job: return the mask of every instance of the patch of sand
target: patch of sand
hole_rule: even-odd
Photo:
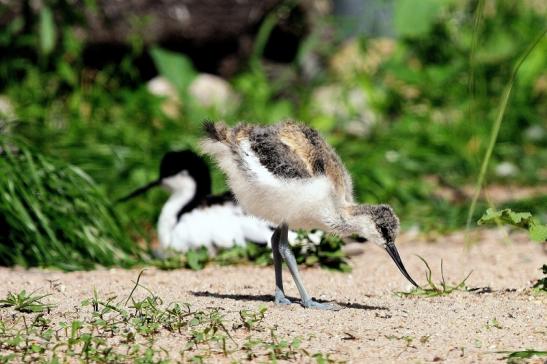
[[[257,310],[261,304],[267,307],[264,327],[278,325],[278,335],[303,338],[302,347],[311,352],[330,353],[334,358],[354,363],[429,362],[434,361],[457,362],[495,362],[505,355],[496,352],[528,349],[547,350],[547,294],[535,294],[529,288],[541,275],[540,266],[547,262],[547,255],[539,244],[531,243],[521,234],[510,235],[512,243],[507,243],[504,232],[497,230],[478,231],[479,243],[466,251],[462,233],[439,238],[437,242],[411,241],[402,240],[399,250],[409,272],[421,285],[425,284],[424,265],[414,254],[424,257],[432,265],[434,282],[440,281],[440,259],[443,259],[446,281],[457,283],[473,270],[466,284],[470,287],[490,287],[491,293],[457,292],[447,296],[431,298],[396,296],[393,292],[410,289],[409,285],[386,253],[376,246],[365,245],[363,254],[352,259],[353,272],[349,274],[328,271],[318,268],[301,268],[304,282],[309,292],[319,299],[337,302],[347,307],[337,312],[304,309],[300,305],[278,306],[273,304],[274,273],[272,267],[238,266],[210,266],[199,273],[187,270],[165,271],[150,268],[143,273],[141,283],[163,298],[164,302],[188,302],[195,309],[223,307],[227,320],[238,321],[239,309]],[[94,288],[103,296],[127,297],[140,270],[115,269],[66,273],[38,269],[0,268],[0,299],[10,292],[40,289],[40,293],[52,293],[48,300],[58,305],[49,315],[53,319],[69,312],[73,313],[82,300],[91,297]],[[164,333],[158,343],[171,352],[178,353],[184,343],[179,335]],[[284,269],[285,288],[289,296],[298,297],[288,271]],[[235,340],[244,340],[244,335],[234,335]],[[540,364],[546,358],[532,360]],[[495,318],[497,328],[490,325]]]

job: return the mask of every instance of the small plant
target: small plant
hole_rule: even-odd
[[[200,270],[204,268],[206,264],[210,259],[206,248],[202,246],[202,248],[190,250],[186,253],[186,267],[195,270]]]
[[[235,342],[228,330],[224,321],[224,317],[220,312],[220,308],[213,308],[206,311],[197,311],[193,316],[188,323],[188,327],[191,331],[191,335],[186,345],[186,350],[198,350],[202,347],[206,348],[205,353],[209,356],[215,353],[222,353],[222,355],[227,356],[233,349],[228,349],[228,339],[235,344]]]
[[[50,296],[50,294],[40,295],[35,295],[36,290],[28,294],[25,290],[23,290],[16,294],[10,292],[5,299],[0,300],[0,307],[13,307],[17,311],[28,313],[35,313],[39,312],[48,311],[56,305],[45,303],[41,301],[44,297]]]
[[[486,326],[487,329],[495,328],[497,329],[501,329],[503,328],[497,319],[495,317],[487,321]]]
[[[428,263],[425,259],[420,256],[417,257],[422,260],[426,267],[426,279],[429,287],[421,288],[414,288],[408,292],[397,292],[396,294],[403,297],[412,296],[422,296],[429,297],[442,296],[447,295],[455,291],[464,289],[465,283],[471,274],[472,272],[471,270],[466,277],[456,285],[449,285],[446,281],[444,276],[443,263],[441,258],[441,278],[440,287],[435,284],[432,279],[432,271]]]
[[[483,216],[479,219],[478,223],[479,225],[496,223],[494,224],[504,224],[513,226],[527,230],[531,239],[538,242],[547,242],[547,225],[540,224],[538,220],[532,216],[532,214],[528,212],[515,212],[510,209],[504,209],[499,211],[489,208]]]
[[[316,353],[311,356],[315,359],[315,360],[317,364],[325,364],[342,363],[346,363],[342,361],[338,361],[332,358],[331,357],[329,354],[326,355],[322,353]]]
[[[524,350],[511,352],[507,351],[498,352],[498,353],[509,354],[504,358],[507,359],[507,364],[512,364],[523,363],[525,359],[529,359],[535,356],[547,356],[547,351],[541,351],[533,349],[528,349]]]
[[[403,336],[388,335],[384,335],[385,337],[386,338],[390,340],[400,340],[404,341],[407,347],[410,347],[415,337],[407,335]]]
[[[336,363],[329,355],[322,353],[309,354],[302,346],[304,342],[300,337],[290,337],[278,334],[277,327],[263,328],[267,309],[261,306],[256,310],[241,310],[238,317],[219,307],[210,307],[199,310],[192,310],[189,304],[174,302],[166,305],[163,299],[140,284],[141,271],[129,295],[120,299],[115,296],[102,297],[94,290],[92,297],[83,301],[77,309],[79,317],[56,323],[46,318],[40,309],[44,310],[49,305],[39,301],[46,296],[20,293],[1,301],[0,307],[21,307],[20,311],[35,313],[31,321],[28,315],[0,315],[0,362],[40,362],[41,358],[52,357],[51,362],[79,362],[114,363],[121,362],[150,363],[192,362],[200,363],[212,362],[221,357],[237,362],[242,357],[259,362],[284,360],[301,362]],[[180,341],[179,359],[172,358],[173,354],[158,345],[158,339],[167,332]],[[233,334],[244,327],[248,335],[238,342]],[[141,298],[134,297],[137,289],[143,289],[147,294]]]
[[[544,264],[541,269],[544,276],[545,277],[541,278],[534,284],[533,289],[539,292],[547,292],[547,264]]]
[[[528,231],[530,239],[542,243],[547,243],[547,225],[541,224],[538,221],[530,212],[515,212],[510,209],[504,209],[500,211],[490,208],[486,212],[478,221],[478,225],[493,223],[511,225]],[[547,276],[545,276],[537,281],[532,288],[539,292],[547,292]],[[545,263],[540,269],[542,269],[544,275],[547,275],[547,266]]]
[[[267,341],[264,343],[268,350],[268,355],[271,361],[275,363],[278,360],[294,360],[299,352],[299,348],[302,342],[301,338],[297,337],[290,341],[286,339],[278,337],[277,332],[277,327],[275,326],[270,329],[270,342]]]
[[[222,265],[238,264],[250,261],[260,266],[273,264],[271,249],[267,246],[249,242],[244,246],[236,246],[226,249],[220,249],[215,256],[210,256],[205,247],[190,250],[183,254],[170,250],[165,259],[153,261],[154,265],[161,269],[175,269],[183,267],[195,270],[202,270],[208,263],[212,262]],[[350,273],[352,267],[347,263],[347,258],[342,250],[343,242],[340,238],[330,235],[326,235],[321,231],[315,231],[311,232],[299,231],[292,248],[298,264],[304,264],[308,266],[319,266],[323,268]]]
[[[249,331],[255,329],[264,320],[267,309],[265,306],[260,306],[258,311],[248,310],[239,310],[239,314],[244,327]]]

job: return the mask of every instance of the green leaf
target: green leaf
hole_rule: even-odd
[[[538,47],[532,51],[528,57],[523,63],[519,72],[519,81],[523,85],[528,85],[533,84],[541,75],[543,71],[544,73],[545,64],[547,64],[547,41],[543,41],[542,43],[538,44]]]
[[[305,264],[309,266],[312,266],[319,262],[319,258],[316,256],[310,255],[312,256],[307,256],[305,260]]]
[[[188,251],[186,255],[188,267],[193,270],[199,270],[203,269],[208,259],[208,255],[207,251],[204,247],[203,249],[191,250]]]
[[[55,47],[56,37],[56,33],[54,21],[52,11],[48,7],[44,7],[40,12],[39,29],[40,48],[43,54],[47,55],[51,53]]]
[[[492,223],[501,224],[507,224],[528,230],[530,238],[535,241],[542,242],[547,242],[547,225],[539,224],[530,212],[515,212],[510,209],[506,209],[499,211],[489,208],[481,218],[477,222],[479,225]]]
[[[533,224],[532,224],[529,231],[529,235],[532,240],[540,242],[546,242],[547,240],[547,225]]]
[[[184,94],[187,88],[196,76],[196,72],[189,58],[181,54],[165,50],[158,47],[151,48],[150,54],[159,73],[175,86],[179,93]]]
[[[76,86],[78,81],[78,77],[77,74],[68,62],[60,61],[57,66],[57,71],[58,73],[61,78],[72,86]]]
[[[398,36],[415,37],[428,33],[431,29],[444,2],[437,0],[398,0],[395,5],[394,25]]]
[[[532,215],[528,212],[524,212],[520,213],[514,212],[509,209],[507,213],[509,216],[510,221],[514,224],[519,225],[527,225],[531,223],[532,219]]]
[[[477,221],[478,225],[481,225],[487,223],[494,222],[501,217],[501,212],[491,208],[490,208],[488,209],[487,209],[483,216]]]
[[[528,350],[512,352],[512,353],[508,355],[508,358],[530,358],[534,356],[543,356],[547,355],[547,351],[539,351],[531,349],[528,349]]]
[[[488,223],[503,223],[508,224],[527,229],[535,222],[532,216],[529,212],[514,212],[510,209],[506,209],[499,211],[489,208],[483,216],[479,219],[478,224],[480,225]]]
[[[485,40],[483,45],[476,51],[476,61],[480,63],[497,64],[509,58],[515,53],[516,43],[516,39],[509,33],[500,29],[500,30],[494,32],[490,39]]]

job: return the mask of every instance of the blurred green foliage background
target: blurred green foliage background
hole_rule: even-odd
[[[197,147],[203,119],[271,123],[287,118],[301,120],[318,129],[335,147],[353,175],[357,199],[368,203],[387,202],[393,204],[404,226],[424,232],[463,228],[472,192],[488,142],[501,97],[514,65],[537,36],[545,32],[547,9],[544,1],[399,0],[394,2],[394,38],[344,37],[344,20],[328,17],[321,19],[303,41],[294,62],[275,67],[262,60],[262,52],[269,36],[267,21],[258,34],[253,55],[244,69],[228,81],[232,98],[207,106],[188,90],[200,75],[187,56],[155,46],[146,48],[136,36],[122,62],[110,63],[100,69],[87,68],[82,60],[84,46],[72,30],[81,17],[64,1],[51,1],[30,24],[19,18],[0,31],[0,98],[5,105],[0,115],[0,138],[18,136],[35,152],[81,168],[94,180],[102,194],[112,200],[157,177],[158,161],[167,150]],[[532,211],[541,221],[546,221],[547,185],[547,40],[544,35],[520,67],[486,177],[487,184],[534,192],[480,200],[473,221],[480,217],[488,205]],[[154,190],[146,196],[115,208],[119,223],[133,240],[149,240],[166,193]],[[134,60],[148,51],[159,73],[174,86],[176,97],[152,95]],[[214,169],[214,191],[219,192],[225,189],[222,175]],[[55,22],[52,9],[60,10],[71,14]],[[280,15],[279,8],[267,16],[271,25]],[[1,170],[0,178],[6,179],[6,170]]]

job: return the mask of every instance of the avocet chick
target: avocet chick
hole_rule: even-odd
[[[355,235],[373,242],[386,250],[402,273],[413,285],[418,286],[405,269],[395,245],[395,240],[399,231],[399,220],[390,206],[358,204],[354,201],[351,177],[335,152],[316,131],[302,124],[289,121],[270,126],[241,124],[231,129],[222,123],[204,122],[204,129],[208,136],[201,141],[203,151],[214,158],[227,177],[230,187],[243,209],[249,213],[274,223],[278,226],[271,237],[275,272],[275,302],[281,304],[291,304],[285,296],[282,279],[281,259],[285,260],[301,297],[302,306],[323,309],[336,309],[333,305],[315,302],[305,289],[287,239],[288,229],[309,229],[316,228],[345,237]]]

